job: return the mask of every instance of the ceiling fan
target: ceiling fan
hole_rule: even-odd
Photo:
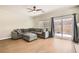
[[[32,8],[26,8],[30,11],[27,12],[33,12],[36,11],[34,12],[38,11],[45,12],[41,9],[37,9],[36,5],[35,7],[34,5]]]

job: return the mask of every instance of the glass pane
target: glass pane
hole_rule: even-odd
[[[54,21],[54,25],[55,29],[54,27],[55,33],[55,37],[57,38],[61,38],[61,19],[55,19]]]
[[[73,19],[71,18],[67,18],[63,19],[63,38],[67,39],[65,38],[69,39],[67,38],[71,39],[72,38],[73,30]]]

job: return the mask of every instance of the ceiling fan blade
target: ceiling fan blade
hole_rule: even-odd
[[[46,12],[41,9],[37,9],[36,11],[40,11],[44,13],[44,12]]]
[[[41,11],[43,9],[38,9],[35,11]]]
[[[31,8],[27,8],[29,10],[33,10]]]

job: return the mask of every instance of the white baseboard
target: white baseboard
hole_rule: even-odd
[[[12,37],[3,37],[5,38],[0,38],[0,40],[4,40]]]

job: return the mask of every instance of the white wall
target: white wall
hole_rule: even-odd
[[[13,29],[22,28],[29,28],[33,27],[33,22],[31,17],[29,16],[28,15],[25,10],[25,8],[24,10],[22,6],[0,6],[0,40],[8,38],[10,38],[10,34]]]
[[[61,16],[65,15],[74,14],[72,13],[77,13],[78,14],[77,17],[79,21],[79,15],[78,17],[79,13],[79,7],[71,7],[73,8],[69,7],[71,8],[62,8],[49,12],[48,13],[37,16],[33,17],[35,24],[34,22],[34,27],[38,27],[39,22],[43,20],[45,21],[49,21],[49,31],[50,29],[51,21],[51,17]]]

